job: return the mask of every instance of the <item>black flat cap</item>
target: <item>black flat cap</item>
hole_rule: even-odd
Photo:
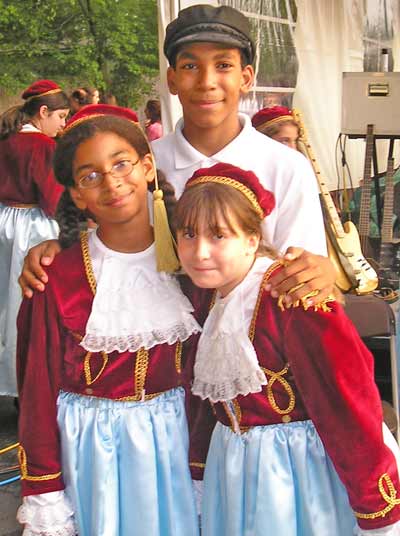
[[[255,47],[250,36],[250,27],[247,18],[237,10],[228,6],[215,7],[208,5],[199,4],[187,8],[180,11],[177,18],[168,25],[166,29],[166,35],[164,43],[164,53],[168,59],[169,63],[173,64],[177,53],[183,45],[195,42],[208,42],[219,43],[231,47],[238,48],[243,51],[249,64],[253,63]]]

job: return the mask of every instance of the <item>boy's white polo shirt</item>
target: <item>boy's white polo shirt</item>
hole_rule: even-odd
[[[281,144],[262,134],[252,127],[250,118],[243,114],[238,114],[243,127],[239,135],[219,152],[210,157],[205,156],[192,146],[182,135],[183,119],[179,121],[174,132],[153,142],[152,146],[158,168],[165,174],[169,182],[174,186],[178,198],[182,193],[186,182],[196,170],[202,167],[209,167],[219,162],[225,162],[255,173],[263,185],[274,193],[277,206],[262,224],[264,240],[282,253],[290,246],[298,246],[317,254],[327,254],[323,222],[316,179],[309,163],[302,154]]]

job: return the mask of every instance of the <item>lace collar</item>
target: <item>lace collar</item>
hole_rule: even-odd
[[[176,279],[169,274],[157,272],[154,245],[139,253],[120,253],[109,249],[100,240],[94,231],[83,236],[82,245],[86,274],[94,295],[91,312],[86,327],[86,333],[80,344],[87,350],[94,352],[102,351],[135,352],[142,347],[146,349],[165,343],[172,345],[178,341],[183,341],[201,330],[192,314],[193,308],[188,299],[184,296]]]
[[[194,369],[194,380],[192,388],[193,393],[204,399],[208,398],[213,402],[233,400],[238,394],[245,395],[260,391],[267,382],[265,375],[259,365],[255,349],[249,337],[249,332],[262,280],[268,268],[273,264],[273,260],[262,257],[255,260],[253,266],[243,281],[224,298],[218,295],[205,323],[199,340]]]

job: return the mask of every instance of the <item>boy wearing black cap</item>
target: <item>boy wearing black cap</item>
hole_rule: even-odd
[[[233,8],[226,6],[195,5],[180,11],[179,16],[167,26],[164,50],[170,64],[167,75],[170,92],[179,96],[183,109],[183,118],[178,123],[174,132],[152,143],[158,168],[163,171],[175,188],[176,194],[180,197],[187,179],[199,168],[209,167],[219,162],[225,162],[254,172],[265,187],[274,193],[277,207],[263,224],[263,238],[278,251],[284,253],[291,247],[289,256],[298,257],[278,275],[269,279],[273,297],[286,293],[301,283],[306,283],[285,298],[286,303],[299,299],[314,291],[319,291],[316,296],[307,300],[310,305],[324,300],[332,290],[336,276],[334,267],[327,257],[323,223],[315,178],[308,162],[304,157],[256,131],[251,124],[250,118],[237,112],[240,98],[249,92],[255,77],[251,64],[254,58],[255,48],[250,35],[249,23],[245,16]],[[52,244],[48,247],[39,245],[30,253],[20,281],[24,294],[30,297],[32,288],[43,290],[47,277],[40,264],[49,265],[58,248]]]
[[[247,18],[237,10],[227,6],[195,5],[180,11],[178,17],[167,26],[164,47],[164,52],[170,64],[167,74],[170,92],[179,96],[183,111],[183,118],[178,123],[174,132],[152,144],[158,168],[163,171],[175,188],[178,197],[182,192],[186,181],[199,167],[209,167],[221,161],[255,172],[265,187],[273,191],[278,206],[263,224],[264,239],[281,253],[291,246],[305,249],[313,253],[289,250],[299,256],[280,276],[271,282],[279,293],[286,292],[302,281],[307,284],[291,296],[296,299],[316,289],[320,291],[316,301],[323,300],[332,289],[335,277],[334,269],[327,257],[323,224],[316,183],[311,167],[303,156],[261,135],[252,127],[249,117],[238,113],[239,99],[250,91],[254,78],[253,63],[255,50]]]

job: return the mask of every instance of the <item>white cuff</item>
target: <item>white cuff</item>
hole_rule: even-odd
[[[362,529],[358,527],[358,531],[355,531],[355,536],[400,536],[400,521],[396,522],[396,523],[377,529],[368,530]]]
[[[77,532],[74,520],[74,513],[69,500],[63,491],[56,491],[37,495],[31,495],[23,498],[23,503],[19,508],[17,514],[17,520],[24,525],[23,536],[75,536]]]

